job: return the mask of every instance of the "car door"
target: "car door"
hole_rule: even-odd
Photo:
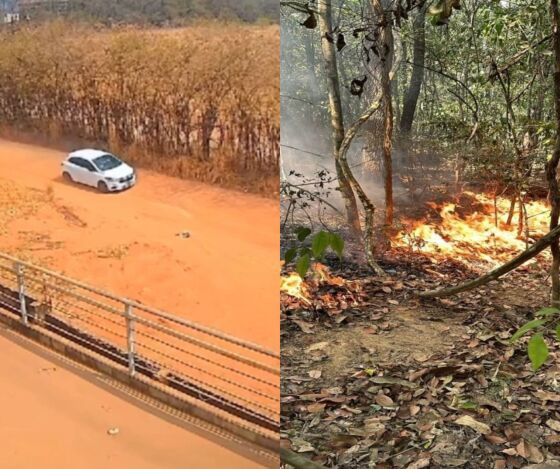
[[[84,161],[82,158],[76,157],[69,158],[67,168],[71,176],[73,181],[80,183],[85,183],[85,168],[83,163]]]
[[[91,180],[91,172],[87,165],[91,165],[87,160],[78,157],[74,157],[70,158],[69,162],[72,165],[71,172],[72,179],[76,182],[84,184],[91,185],[90,178]]]
[[[97,169],[90,161],[83,160],[84,173],[84,184],[86,184],[93,187],[97,187],[98,182],[100,177],[100,175]]]

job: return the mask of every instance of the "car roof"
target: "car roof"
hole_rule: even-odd
[[[69,153],[68,157],[79,157],[88,160],[92,160],[98,157],[108,154],[108,152],[100,150],[92,149],[83,149],[79,150],[76,150]]]

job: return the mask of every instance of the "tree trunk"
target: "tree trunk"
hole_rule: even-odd
[[[389,231],[393,223],[393,216],[394,208],[393,204],[392,167],[392,146],[393,124],[393,114],[392,95],[390,75],[393,61],[394,40],[391,21],[382,3],[382,0],[371,0],[380,32],[379,49],[382,55],[378,64],[380,68],[380,82],[382,95],[383,123],[383,155],[384,177],[385,199],[385,234],[389,240]]]
[[[315,110],[314,106],[319,102],[318,93],[318,82],[316,72],[315,50],[313,46],[313,35],[314,31],[308,31],[310,30],[304,32],[304,41],[306,61],[306,74],[308,95],[310,100],[313,105],[308,106],[309,117],[314,124],[315,122]]]
[[[331,0],[322,0],[318,5],[318,9],[319,25],[321,37],[321,44],[324,60],[325,69],[327,77],[327,83],[329,99],[329,110],[331,118],[333,145],[333,151],[335,159],[336,170],[340,191],[345,203],[347,219],[348,223],[354,234],[361,234],[361,229],[356,199],[354,193],[346,176],[340,165],[339,158],[339,152],[341,144],[344,138],[344,126],[341,101],[339,80],[335,48],[334,43],[327,40],[327,35],[332,34],[332,17]]]
[[[375,260],[374,255],[375,251],[374,244],[374,219],[375,207],[359,183],[354,176],[348,163],[346,155],[352,141],[357,134],[361,126],[368,121],[381,105],[381,96],[377,96],[373,101],[368,110],[357,119],[348,130],[341,145],[339,154],[340,164],[345,176],[352,186],[356,193],[364,209],[365,215],[364,251],[368,264],[376,274],[383,276],[384,272]]]
[[[412,128],[415,112],[423,81],[424,76],[425,54],[426,45],[425,40],[425,25],[426,7],[421,7],[418,11],[414,20],[413,27],[413,66],[408,89],[404,98],[403,107],[400,123],[400,129],[402,133],[409,133]]]
[[[554,151],[552,157],[548,162],[546,166],[546,173],[549,190],[549,198],[551,205],[550,226],[551,230],[557,228],[560,214],[560,193],[557,178],[557,170],[560,159],[560,13],[558,4],[558,0],[551,0],[550,6],[552,19],[553,36],[552,41],[555,58],[554,83],[554,91],[557,133]],[[552,305],[556,306],[560,306],[560,280],[559,276],[560,264],[560,246],[557,238],[551,245],[551,251],[553,259],[551,269],[552,288],[551,297]]]

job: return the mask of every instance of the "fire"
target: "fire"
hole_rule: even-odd
[[[496,265],[508,260],[514,255],[526,249],[531,242],[530,238],[539,237],[548,232],[549,214],[550,210],[546,203],[539,201],[532,201],[525,204],[524,226],[522,232],[518,235],[518,204],[512,222],[508,227],[507,222],[510,201],[505,198],[498,198],[495,208],[493,197],[469,192],[465,194],[475,199],[484,209],[462,217],[458,214],[456,204],[448,203],[438,206],[432,203],[432,208],[438,211],[441,219],[434,223],[426,219],[418,221],[404,221],[406,228],[399,233],[393,241],[394,246],[414,249],[424,253],[432,254],[434,258],[443,257],[450,257],[473,261],[481,260],[491,264]]]
[[[307,287],[303,279],[296,273],[292,273],[287,276],[281,276],[280,291],[281,291],[291,296],[301,300],[306,303],[310,303],[307,297]]]
[[[286,276],[281,277],[280,291],[281,291],[293,297],[301,300],[310,305],[310,294],[311,290],[315,290],[318,286],[322,285],[343,286],[350,283],[341,278],[336,276],[331,273],[326,265],[317,262],[313,264],[309,278],[306,280],[302,279],[297,273],[292,273]]]

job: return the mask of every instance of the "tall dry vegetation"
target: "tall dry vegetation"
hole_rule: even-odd
[[[265,27],[213,24],[174,30],[146,30],[136,29],[104,30],[59,21],[35,27],[0,32],[0,124],[6,129],[21,129],[55,137],[77,137],[86,141],[105,142],[112,151],[122,153],[135,162],[170,174],[262,192],[277,188],[279,161],[279,32],[276,26]]]

